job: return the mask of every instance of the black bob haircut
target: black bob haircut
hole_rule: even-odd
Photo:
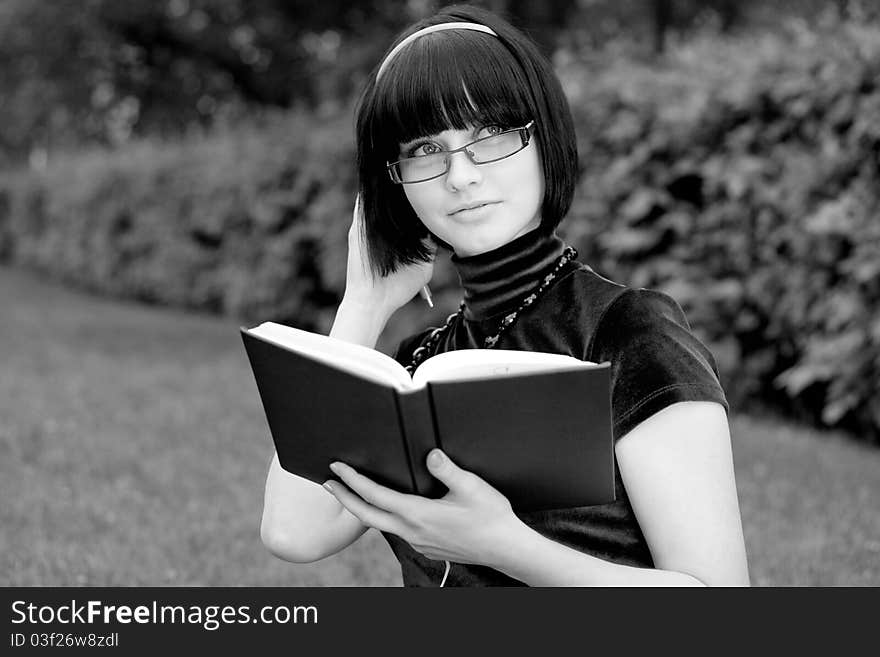
[[[408,202],[402,186],[391,181],[386,164],[398,160],[399,144],[452,129],[464,129],[473,124],[489,123],[508,128],[521,127],[533,119],[545,184],[540,230],[551,234],[570,208],[578,170],[576,138],[569,106],[550,62],[531,39],[495,14],[472,6],[455,4],[403,31],[385,54],[412,33],[429,26],[449,22],[475,22],[491,28],[498,37],[474,30],[446,30],[425,35],[410,43],[387,64],[379,81],[373,72],[357,108],[356,134],[359,189],[364,214],[363,233],[372,274],[386,276],[401,266],[431,259],[424,241],[430,234]],[[439,245],[452,248],[432,234]]]

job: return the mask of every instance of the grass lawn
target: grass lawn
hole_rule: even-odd
[[[234,320],[117,302],[67,290],[15,270],[0,268],[0,527],[0,585],[159,585],[254,586],[401,585],[398,566],[382,537],[372,530],[342,554],[309,565],[287,564],[272,557],[262,548],[258,533],[264,479],[272,443]],[[819,432],[771,418],[734,414],[731,419],[740,500],[753,585],[880,585],[880,450],[838,434]]]

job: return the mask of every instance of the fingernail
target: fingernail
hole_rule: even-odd
[[[329,467],[333,472],[338,474],[340,469],[340,464],[336,462],[332,463],[331,463]]]
[[[323,487],[331,493],[331,494],[334,493],[333,487],[330,481],[326,481],[323,483]]]
[[[434,449],[436,450],[432,450],[428,457],[431,465],[435,467],[440,466],[443,462],[443,455],[441,451]]]

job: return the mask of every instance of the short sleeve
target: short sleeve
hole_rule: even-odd
[[[628,289],[613,302],[600,320],[590,352],[590,361],[611,363],[611,378],[613,433],[615,441],[653,414],[674,403],[682,401],[712,401],[721,404],[728,413],[729,406],[720,383],[716,363],[710,351],[691,331],[683,311],[671,297],[658,291],[643,289]]]

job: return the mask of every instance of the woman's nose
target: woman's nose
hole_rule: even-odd
[[[465,151],[461,151],[449,155],[449,167],[446,178],[447,186],[454,190],[459,190],[469,185],[479,182],[482,178],[482,174],[479,168]]]

